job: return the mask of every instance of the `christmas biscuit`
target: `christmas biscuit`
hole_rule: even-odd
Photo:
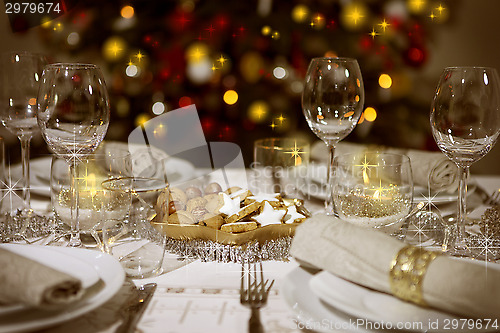
[[[233,223],[239,221],[248,216],[256,212],[257,212],[261,205],[262,204],[258,202],[254,202],[250,204],[245,206],[238,210],[235,214],[231,215],[226,218],[226,223]]]
[[[236,223],[231,223],[223,224],[221,227],[221,231],[236,233],[245,232],[253,230],[257,228],[257,223],[255,222],[234,222]]]
[[[272,205],[267,201],[265,201],[262,208],[260,213],[252,218],[259,223],[261,227],[272,224],[281,224],[281,219],[286,215],[287,209],[274,209]]]

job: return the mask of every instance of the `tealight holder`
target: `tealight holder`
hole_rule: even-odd
[[[63,230],[71,225],[71,205],[77,205],[79,212],[78,227],[82,236],[92,236],[91,241],[96,230],[100,230],[100,224],[102,220],[102,210],[104,199],[104,190],[101,184],[105,180],[132,175],[132,164],[130,152],[125,149],[117,149],[111,150],[99,149],[94,153],[81,160],[77,167],[77,177],[72,179],[69,165],[65,160],[54,155],[52,159],[50,187],[51,193],[51,203],[56,221]],[[121,218],[126,218],[129,212],[125,205],[116,204],[115,214]],[[71,193],[71,181],[76,182],[74,187],[77,193]]]
[[[341,219],[361,226],[379,228],[391,233],[396,231],[400,228],[411,209],[413,196],[413,187],[412,172],[409,158],[405,155],[382,153],[364,153],[360,154],[346,154],[335,157],[334,162],[333,189],[332,195],[336,213]]]

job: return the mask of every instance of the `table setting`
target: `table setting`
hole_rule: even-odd
[[[128,143],[105,139],[110,121],[110,104],[104,77],[97,64],[53,63],[30,69],[36,78],[27,97],[1,109],[2,123],[20,136],[23,152],[21,165],[4,165],[0,225],[0,313],[0,333],[29,332],[228,332],[377,332],[448,332],[498,331],[500,323],[500,199],[500,176],[469,176],[469,166],[489,152],[500,132],[500,86],[494,68],[445,68],[436,90],[428,120],[441,153],[342,141],[354,130],[361,116],[365,99],[362,73],[355,58],[312,58],[306,75],[302,97],[303,117],[318,140],[311,142],[299,137],[276,137],[255,139],[251,164],[244,161],[239,147],[229,142],[207,142],[194,104],[154,117],[131,132]],[[52,154],[29,161],[29,139],[37,126]],[[24,54],[13,53],[2,58],[2,66],[15,72]],[[31,127],[11,125],[19,118]],[[2,89],[2,100],[13,92]]]

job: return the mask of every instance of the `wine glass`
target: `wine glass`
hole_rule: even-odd
[[[364,98],[364,90],[361,72],[357,60],[349,58],[313,58],[309,65],[305,80],[305,84],[302,96],[302,108],[307,122],[312,131],[329,147],[329,161],[327,177],[328,190],[325,202],[325,210],[328,215],[333,215],[332,190],[332,179],[335,145],[349,134],[357,124],[363,110]]]
[[[68,245],[75,247],[82,246],[79,231],[79,223],[77,167],[90,154],[94,152],[104,138],[109,124],[110,114],[109,100],[103,76],[98,66],[91,64],[58,63],[45,66],[42,76],[38,97],[38,110],[37,117],[42,135],[51,151],[68,162],[71,169],[71,193],[73,200],[71,200],[71,238]]]
[[[470,165],[485,156],[491,149],[497,140],[500,132],[500,101],[499,78],[496,70],[492,68],[478,67],[450,67],[445,69],[441,75],[431,107],[430,120],[433,136],[438,146],[443,153],[458,166],[460,174],[458,200],[458,212],[456,222],[452,227],[447,228],[443,249],[453,255],[460,256],[470,256],[471,252],[467,245],[468,237],[465,231],[467,182]]]
[[[2,79],[0,116],[2,123],[8,130],[19,138],[21,144],[22,174],[23,189],[22,193],[23,207],[22,215],[26,218],[32,214],[30,203],[30,166],[29,162],[30,152],[30,142],[33,135],[38,128],[36,115],[37,95],[41,76],[43,68],[46,64],[46,60],[43,55],[26,52],[11,52],[2,54],[1,59]]]

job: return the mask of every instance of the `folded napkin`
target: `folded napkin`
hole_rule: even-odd
[[[360,227],[330,216],[316,215],[303,222],[296,230],[290,252],[299,261],[327,271],[345,279],[372,289],[387,293],[400,295],[401,280],[396,279],[391,281],[391,276],[398,276],[398,268],[406,268],[393,263],[408,260],[407,245],[383,233],[373,229]],[[421,305],[425,305],[451,313],[470,317],[494,319],[500,317],[500,269],[497,264],[486,264],[469,260],[458,260],[445,255],[439,255],[433,259],[426,250],[425,257],[421,256],[415,263],[412,270],[413,276],[405,282],[412,281],[415,287],[411,296],[416,296],[420,290],[422,299],[405,299]]]
[[[441,152],[432,152],[409,149],[404,149],[381,146],[356,144],[344,142],[340,142],[336,147],[335,152],[336,156],[343,154],[354,153],[364,153],[370,151],[374,151],[407,155],[410,159],[412,169],[414,185],[418,185],[429,188],[433,191],[442,191],[455,192],[458,186],[459,171],[455,164]],[[311,158],[328,164],[329,157],[328,148],[321,140],[313,144],[311,152]]]
[[[69,275],[7,250],[0,248],[0,302],[7,304],[21,304],[40,308],[49,309],[62,306],[73,302],[81,298],[83,294],[83,289],[80,280]]]

